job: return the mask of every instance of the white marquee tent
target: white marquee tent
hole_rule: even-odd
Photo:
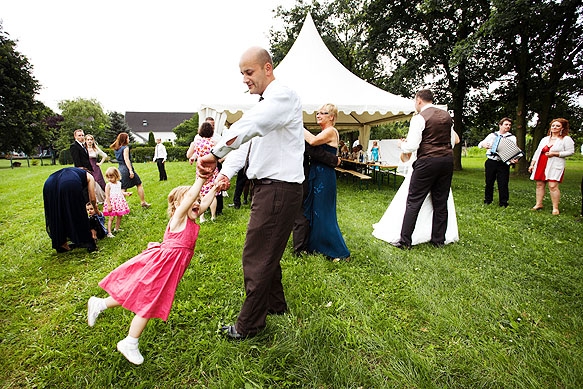
[[[371,126],[386,122],[409,119],[414,111],[414,101],[387,92],[359,78],[343,66],[328,50],[318,32],[310,14],[308,14],[299,35],[287,55],[273,71],[276,78],[296,91],[302,99],[304,122],[308,128],[316,128],[315,113],[323,104],[330,103],[335,104],[340,111],[336,126],[339,131],[348,130],[359,130],[359,142],[367,149]],[[244,112],[258,102],[258,96],[240,92],[229,95],[223,94],[224,102],[203,104],[199,112],[201,118],[210,116],[215,117],[216,123],[233,123],[241,117]],[[221,132],[223,127],[216,129]]]

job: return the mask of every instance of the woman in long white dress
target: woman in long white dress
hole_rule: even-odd
[[[373,225],[373,236],[392,244],[396,244],[401,240],[400,237],[403,219],[405,211],[411,177],[413,170],[411,166],[417,155],[411,155],[408,161],[405,162],[408,168],[405,178],[399,189],[392,200],[380,221]],[[416,245],[431,241],[433,210],[430,194],[428,194],[420,210],[412,237],[412,245]],[[448,215],[448,220],[445,239],[445,244],[456,242],[459,240],[459,235],[454,201],[451,189],[450,190],[447,203]],[[452,146],[459,142],[457,135],[452,130]]]

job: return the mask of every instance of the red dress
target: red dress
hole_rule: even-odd
[[[542,148],[537,164],[536,171],[535,170],[534,180],[539,181],[555,181],[553,180],[547,180],[545,173],[546,167],[548,160],[546,153],[550,151],[550,146],[547,145]],[[563,174],[558,182],[561,183],[563,178]]]
[[[162,243],[150,242],[146,250],[121,265],[104,278],[99,284],[112,297],[125,308],[144,318],[159,318],[166,321],[173,303],[177,286],[190,262],[193,254],[200,227],[198,224],[188,219],[184,230],[176,233],[170,232],[168,223]]]

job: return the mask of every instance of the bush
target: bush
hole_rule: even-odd
[[[476,147],[478,146],[474,146],[470,147],[466,147],[466,153],[461,155],[465,157],[486,157],[486,151],[488,150],[481,148]]]
[[[73,162],[72,157],[71,157],[69,148],[65,148],[65,149],[60,150],[58,159],[60,165],[68,165],[73,164]]]
[[[154,147],[147,146],[141,145],[139,147],[135,147],[132,144],[130,147],[131,152],[132,162],[138,163],[142,162],[151,162],[153,158],[155,152]],[[174,147],[170,146],[166,146],[167,154],[168,154],[167,159],[169,162],[180,161],[187,161],[186,154],[188,147],[178,146]],[[116,161],[115,157],[115,153],[113,149],[105,148],[104,147],[103,151],[109,156],[112,161]]]

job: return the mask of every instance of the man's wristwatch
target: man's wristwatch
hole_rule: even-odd
[[[210,151],[210,155],[211,154],[217,159],[215,160],[219,160],[221,158],[219,157],[214,153],[212,149]]]

